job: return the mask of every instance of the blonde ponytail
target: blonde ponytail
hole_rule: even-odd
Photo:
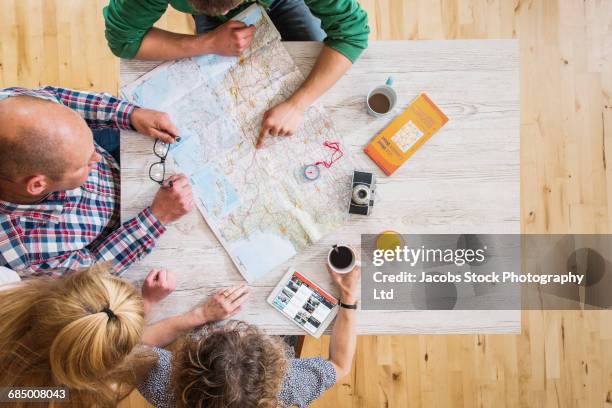
[[[112,276],[103,268],[95,267],[55,280],[42,278],[27,281],[0,294],[0,368],[0,386],[64,386],[70,389],[72,406],[114,406],[132,387],[123,383],[124,379],[115,377],[112,372],[127,372],[128,356],[140,341],[145,322],[142,299],[134,287],[127,282]]]

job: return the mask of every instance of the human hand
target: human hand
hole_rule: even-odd
[[[153,214],[163,225],[177,220],[192,210],[195,206],[191,187],[186,176],[182,174],[171,176],[167,179],[157,193],[151,205],[151,210]]]
[[[273,136],[289,136],[293,135],[301,123],[304,111],[303,107],[289,99],[277,105],[270,109],[264,114],[261,128],[258,139],[256,144],[256,148],[260,148],[263,144],[264,138],[269,134]]]
[[[249,295],[249,288],[244,284],[228,288],[219,290],[210,296],[201,304],[189,312],[195,325],[201,325],[207,323],[228,319],[241,311],[242,305]]]
[[[342,274],[335,272],[327,264],[327,269],[331,276],[332,280],[340,290],[341,294],[341,302],[348,304],[355,304],[358,298],[359,284],[361,273],[361,268],[358,264],[350,272]]]
[[[239,56],[249,45],[253,38],[255,30],[254,26],[248,26],[244,23],[239,21],[231,20],[221,25],[211,32],[203,35],[210,41],[210,48],[213,54],[228,56]]]
[[[167,113],[143,108],[135,108],[131,115],[131,124],[134,129],[140,133],[150,137],[154,139],[158,139],[166,143],[170,144],[180,140],[178,128],[173,124],[170,117]]]
[[[176,279],[174,273],[165,269],[152,269],[145,279],[142,288],[142,296],[145,306],[145,313],[149,311],[151,307],[166,297],[176,289]]]

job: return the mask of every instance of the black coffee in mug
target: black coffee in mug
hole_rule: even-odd
[[[354,260],[354,256],[353,252],[349,247],[342,245],[336,246],[330,251],[329,256],[329,262],[335,269],[342,270],[348,267],[352,264]]]
[[[385,94],[381,93],[374,93],[368,98],[368,103],[371,109],[375,112],[380,114],[384,114],[389,111],[391,106],[391,102]]]

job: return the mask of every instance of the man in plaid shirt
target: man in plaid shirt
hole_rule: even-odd
[[[115,273],[119,273],[151,251],[156,241],[165,230],[164,225],[179,218],[194,207],[190,185],[184,175],[170,177],[171,182],[161,187],[150,206],[141,211],[137,216],[121,225],[119,217],[120,182],[119,167],[111,155],[93,141],[91,129],[104,128],[134,129],[143,134],[172,144],[179,132],[165,113],[140,108],[107,94],[98,94],[50,87],[32,90],[17,88],[0,89],[0,265],[17,271],[21,277],[62,273],[87,267],[99,261],[111,261]]]

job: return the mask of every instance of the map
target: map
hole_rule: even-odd
[[[268,137],[261,149],[255,149],[263,115],[267,110],[291,96],[305,79],[280,41],[280,35],[261,6],[253,5],[234,18],[256,26],[255,35],[248,49],[239,57],[208,55],[169,62],[161,65],[122,89],[122,96],[139,106],[168,112],[180,131],[181,141],[170,146],[170,156],[179,171],[189,176],[199,210],[246,280],[252,282],[299,253],[326,234],[343,225],[347,216],[352,170],[352,163],[348,149],[327,115],[317,105],[307,109],[297,133],[290,137]],[[337,141],[344,155],[329,167],[320,164],[320,173],[316,180],[307,180],[303,173],[305,165],[328,161],[334,152],[328,146]]]

